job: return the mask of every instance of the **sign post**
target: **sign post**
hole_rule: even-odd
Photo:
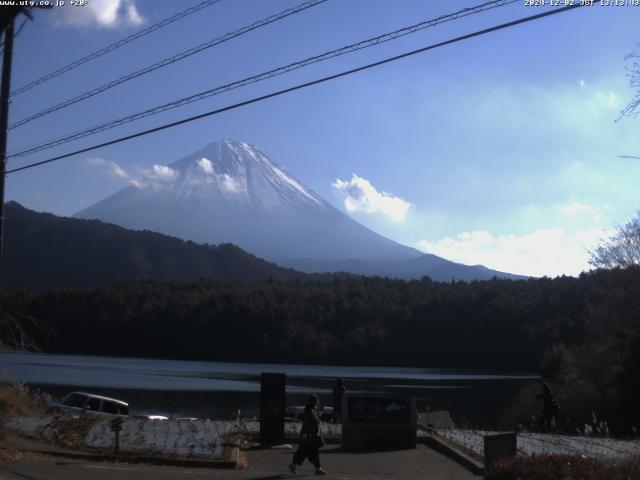
[[[120,432],[122,429],[123,417],[117,417],[112,420],[111,425],[111,431],[115,433],[115,443],[114,450],[116,454],[119,453],[120,447]]]

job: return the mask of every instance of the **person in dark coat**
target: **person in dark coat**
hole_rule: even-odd
[[[311,395],[306,406],[300,435],[300,442],[297,450],[294,454],[293,460],[289,467],[290,473],[296,473],[297,466],[301,466],[306,458],[315,466],[315,471],[316,475],[323,475],[328,472],[321,467],[319,456],[319,449],[324,443],[320,433],[320,421],[319,412],[320,404],[318,395]]]
[[[550,431],[552,426],[555,422],[555,416],[558,412],[559,408],[551,389],[550,385],[546,381],[543,385],[541,393],[537,395],[537,398],[542,400],[543,404],[543,411],[539,423],[540,432],[545,432],[545,425],[547,431]]]
[[[332,391],[333,405],[333,423],[342,423],[342,400],[344,395],[346,391],[342,378],[337,378],[334,386]]]

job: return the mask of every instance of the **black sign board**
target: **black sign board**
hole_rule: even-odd
[[[350,395],[347,400],[348,418],[349,422],[360,423],[393,424],[409,424],[412,422],[411,413],[412,412],[410,399],[405,397],[359,396]]]
[[[516,432],[506,432],[508,433],[494,434],[484,436],[484,448],[485,468],[491,468],[496,461],[503,458],[515,457],[517,453],[517,436]]]
[[[285,395],[286,385],[286,375],[281,373],[261,373],[261,380],[260,407],[260,441],[264,444],[274,444],[283,443],[284,439],[284,416],[286,399]]]
[[[115,417],[111,422],[111,431],[116,432],[118,432],[122,430],[122,425],[123,421],[122,417]]]

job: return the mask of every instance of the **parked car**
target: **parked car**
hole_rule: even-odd
[[[110,415],[129,415],[129,407],[127,403],[123,401],[98,395],[82,392],[72,392],[65,397],[61,403],[48,404],[47,413],[53,414],[78,415],[95,415],[99,416]]]

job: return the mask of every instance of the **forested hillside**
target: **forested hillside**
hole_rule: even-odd
[[[133,231],[99,221],[60,217],[50,214],[34,212],[14,202],[8,202],[5,208],[6,221],[4,286],[26,288],[46,288],[54,286],[87,287],[117,283],[124,283],[147,279],[188,281],[203,278],[233,280],[282,280],[309,277],[305,274],[262,260],[232,244],[224,244],[216,246],[203,245],[148,231]]]
[[[581,344],[591,339],[600,342],[618,334],[622,324],[635,322],[640,301],[635,294],[639,291],[640,274],[636,268],[623,271],[602,271],[577,278],[567,277],[534,279],[525,281],[498,280],[479,282],[438,283],[426,278],[420,281],[406,281],[372,278],[323,282],[240,282],[204,281],[189,283],[144,282],[91,289],[55,289],[39,293],[23,292],[6,293],[2,303],[8,308],[47,323],[56,333],[54,337],[38,339],[45,349],[56,351],[209,359],[334,362],[524,369],[538,369],[542,352],[555,344]]]

